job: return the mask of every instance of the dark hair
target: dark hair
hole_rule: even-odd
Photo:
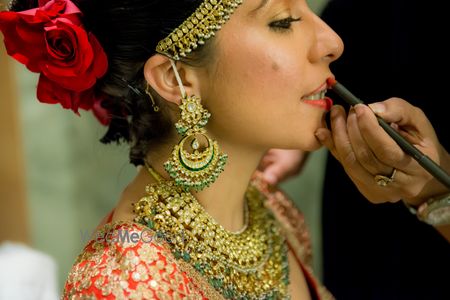
[[[118,142],[126,142],[130,144],[130,162],[135,165],[143,164],[143,161],[149,150],[151,143],[161,140],[168,136],[172,125],[163,103],[157,103],[161,108],[159,113],[154,113],[149,96],[145,94],[146,83],[143,73],[143,67],[148,58],[154,54],[157,43],[171,32],[199,7],[203,0],[71,0],[83,12],[83,21],[86,28],[95,34],[107,54],[109,66],[107,74],[98,82],[96,88],[107,95],[107,99],[102,102],[102,106],[108,110],[112,117],[109,127],[101,142],[105,143]],[[207,44],[192,53],[184,62],[193,65],[202,65],[210,53]],[[20,11],[30,9],[38,6],[38,0],[14,0],[9,8],[13,11]],[[161,102],[159,95],[154,94],[155,101]]]

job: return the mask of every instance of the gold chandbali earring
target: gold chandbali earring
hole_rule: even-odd
[[[199,191],[213,183],[224,169],[228,156],[220,151],[217,141],[210,138],[206,132],[205,127],[211,115],[201,104],[200,98],[196,96],[187,96],[180,79],[175,65],[171,59],[172,65],[180,87],[183,96],[179,107],[181,111],[181,119],[175,124],[177,131],[182,137],[179,143],[174,147],[171,157],[164,165],[165,169],[174,180],[176,184],[181,187],[186,191],[194,190]]]

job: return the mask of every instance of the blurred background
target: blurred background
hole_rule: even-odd
[[[56,105],[47,105],[39,103],[35,98],[38,74],[32,74],[21,65],[6,55],[3,43],[0,49],[0,244],[9,241],[27,245],[53,260],[56,267],[57,293],[61,292],[69,270],[77,255],[86,243],[85,237],[93,231],[99,222],[114,206],[122,190],[135,174],[135,168],[128,163],[128,150],[126,146],[103,145],[98,141],[106,131],[89,112],[81,111],[79,116]],[[296,202],[305,214],[311,233],[314,255],[314,268],[318,277],[322,275],[321,252],[320,203],[326,152],[321,150],[311,155],[301,175],[285,183],[283,187]],[[310,0],[311,7],[318,13],[325,6],[326,0]]]

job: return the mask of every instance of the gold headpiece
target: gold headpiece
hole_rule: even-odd
[[[243,0],[204,0],[200,7],[196,9],[196,11],[169,35],[158,43],[156,51],[175,60],[179,60],[194,50],[200,45],[203,45],[205,41],[214,35],[229,18],[230,16],[239,5],[242,4]]]

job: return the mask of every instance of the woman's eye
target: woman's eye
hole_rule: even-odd
[[[290,29],[293,22],[296,22],[301,21],[301,18],[297,18],[289,17],[287,18],[271,22],[269,25],[270,28],[274,30],[286,30]]]

